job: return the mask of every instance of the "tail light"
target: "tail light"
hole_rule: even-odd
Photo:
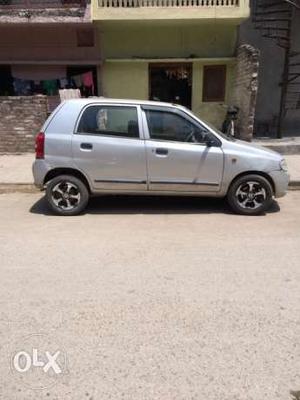
[[[44,150],[45,136],[43,132],[41,132],[36,136],[35,147],[36,159],[43,159],[44,157]]]

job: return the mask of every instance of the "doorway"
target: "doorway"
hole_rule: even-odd
[[[192,63],[165,63],[163,64],[149,64],[149,96],[150,100],[174,103],[179,104],[191,109],[192,103]]]

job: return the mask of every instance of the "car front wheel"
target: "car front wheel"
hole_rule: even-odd
[[[47,185],[46,192],[46,196],[48,203],[50,207],[55,213],[59,215],[70,216],[76,215],[82,212],[85,208],[88,202],[89,198],[89,194],[86,185],[79,179],[73,176],[69,175],[60,175],[51,180]]]
[[[253,174],[249,174],[241,177],[234,181],[231,185],[228,192],[227,197],[228,202],[231,207],[236,213],[246,215],[259,215],[266,211],[270,206],[273,200],[273,190],[271,185],[267,179],[261,176]]]

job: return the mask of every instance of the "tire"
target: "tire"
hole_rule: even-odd
[[[230,187],[227,194],[227,201],[234,212],[244,215],[259,215],[265,212],[270,206],[273,200],[273,190],[269,181],[265,178],[259,175],[253,174],[245,175],[235,180]]]
[[[88,202],[89,198],[89,193],[87,188],[85,184],[79,179],[71,175],[61,175],[54,178],[47,184],[46,193],[46,198],[51,210],[54,211],[55,214],[65,216],[72,216],[80,214],[85,208]]]

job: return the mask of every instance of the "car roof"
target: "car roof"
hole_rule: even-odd
[[[184,107],[177,104],[168,103],[164,102],[152,101],[143,100],[131,99],[119,99],[104,97],[100,97],[92,96],[94,97],[82,98],[65,100],[65,102],[71,103],[73,102],[78,104],[79,101],[82,105],[92,104],[96,102],[99,103],[104,102],[102,103],[121,104],[145,105],[151,106],[164,107],[174,107],[182,109],[186,109]]]

